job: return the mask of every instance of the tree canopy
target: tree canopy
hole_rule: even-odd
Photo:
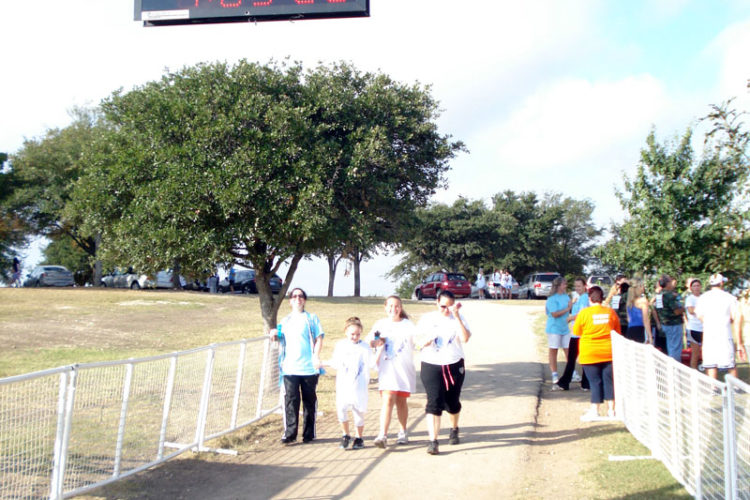
[[[589,260],[597,237],[601,232],[592,221],[594,205],[590,200],[575,200],[556,193],[547,194],[540,200],[536,194],[506,191],[493,196],[491,208],[479,200],[460,198],[451,205],[438,204],[419,210],[409,237],[398,246],[403,255],[401,263],[389,273],[393,278],[406,279],[399,288],[399,293],[409,295],[414,286],[430,271],[440,269],[463,272],[468,276],[474,276],[481,266],[488,274],[494,268],[508,268],[516,278],[533,271],[555,271],[565,274],[580,274]]]
[[[198,273],[217,264],[238,264],[255,268],[265,326],[274,325],[282,294],[274,301],[268,281],[284,260],[290,263],[285,280],[285,292],[301,258],[321,251],[340,241],[371,241],[377,224],[397,226],[441,185],[450,159],[463,146],[438,133],[435,121],[438,109],[427,88],[395,82],[383,74],[361,73],[345,63],[306,71],[297,63],[258,65],[243,60],[233,66],[223,63],[202,64],[175,72],[128,92],[117,91],[100,105],[106,125],[93,143],[86,172],[76,187],[76,211],[87,214],[87,230],[102,232],[102,258],[116,263],[128,259],[130,264],[146,271],[169,267],[176,261],[186,270]]]
[[[748,230],[747,187],[748,169],[746,149],[748,143],[737,140],[743,134],[733,135],[721,127],[728,123],[721,107],[715,107],[716,114],[710,118],[716,126],[707,138],[702,156],[697,159],[692,146],[693,130],[689,128],[678,141],[659,144],[653,131],[648,137],[635,176],[625,179],[624,188],[616,194],[627,215],[623,223],[611,225],[612,239],[596,251],[603,262],[618,266],[626,271],[643,273],[668,272],[676,275],[720,272],[732,275],[745,275],[750,261],[750,237]]]

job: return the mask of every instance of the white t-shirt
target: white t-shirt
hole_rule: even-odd
[[[735,366],[735,348],[733,340],[731,319],[733,314],[737,314],[738,300],[730,294],[719,288],[712,288],[711,290],[701,295],[697,303],[695,311],[696,315],[703,320],[703,340],[702,344],[703,364],[708,367],[728,368]]]
[[[689,312],[689,308],[691,307],[695,308],[699,300],[699,296],[696,296],[690,293],[685,300],[685,313],[688,319],[687,324],[687,328],[692,331],[703,332],[703,324],[700,320],[696,315]]]
[[[477,276],[476,284],[477,288],[481,289],[485,288],[486,284],[485,280],[484,275],[480,273]]]
[[[455,363],[464,358],[461,340],[461,329],[458,321],[454,316],[445,317],[438,310],[426,314],[420,319],[418,326],[419,336],[424,339],[433,339],[432,343],[421,350],[421,362],[437,365],[447,365]],[[459,313],[465,328],[470,331],[468,324],[463,316]]]
[[[502,284],[503,282],[503,278],[501,274],[502,273],[496,272],[492,275],[492,279],[493,283],[498,284]]]
[[[358,411],[367,411],[368,390],[371,350],[368,344],[360,340],[357,344],[346,338],[337,342],[329,365],[336,370],[336,403],[338,408],[344,408],[352,404]]]
[[[386,344],[378,365],[379,391],[398,391],[416,393],[416,372],[413,355],[414,349],[414,340],[417,330],[414,324],[408,318],[397,322],[392,321],[388,318],[384,318],[375,322],[367,338],[368,342],[374,340],[374,331],[379,331]]]

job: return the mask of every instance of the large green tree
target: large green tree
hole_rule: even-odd
[[[747,213],[746,200],[737,197],[745,190],[747,171],[736,151],[729,150],[726,143],[709,139],[701,156],[697,158],[692,148],[693,131],[689,128],[679,140],[662,144],[658,142],[654,132],[649,134],[634,177],[626,177],[623,189],[616,193],[627,217],[622,223],[612,225],[610,240],[596,251],[603,262],[617,266],[626,271],[651,273],[663,271],[679,275],[686,273],[700,274],[719,271],[731,274],[746,274],[748,267],[748,235],[746,229]]]
[[[62,239],[67,245],[70,241],[88,255],[89,259],[81,263],[83,267],[70,270],[90,275],[91,263],[96,254],[96,239],[93,233],[83,230],[80,214],[70,210],[71,193],[76,182],[85,169],[83,157],[97,134],[98,116],[96,110],[77,108],[71,112],[74,121],[67,127],[50,129],[42,137],[25,140],[21,148],[11,156],[11,171],[13,178],[12,192],[7,196],[5,206],[15,219],[21,222],[26,238],[44,236],[53,240]]]
[[[170,266],[176,258],[187,272],[200,272],[216,263],[245,265],[255,268],[263,319],[267,327],[275,326],[277,310],[301,259],[349,238],[356,231],[365,232],[373,220],[401,217],[395,210],[411,211],[433,193],[448,168],[448,161],[460,146],[438,133],[435,124],[436,106],[427,89],[399,84],[382,75],[362,76],[346,64],[306,71],[299,64],[277,63],[262,65],[241,61],[234,65],[217,63],[185,68],[128,92],[118,91],[101,104],[107,127],[97,139],[88,158],[90,167],[77,187],[77,210],[88,215],[88,228],[102,231],[103,257],[117,262],[127,257],[131,264],[147,271]],[[285,260],[289,265],[282,294],[274,299],[268,281]],[[352,111],[345,114],[353,97],[366,96]],[[372,113],[369,122],[356,117]],[[334,224],[345,216],[347,224]]]
[[[25,243],[25,236],[26,232],[23,222],[8,206],[9,201],[17,184],[16,177],[12,169],[6,166],[8,155],[5,153],[0,153],[0,275],[6,279],[10,278],[11,268],[14,257],[18,256],[17,250]]]

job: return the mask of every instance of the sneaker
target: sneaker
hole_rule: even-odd
[[[577,373],[579,372],[574,371],[571,380],[571,382],[581,382],[582,380],[582,378],[580,374]]]
[[[292,438],[287,437],[283,437],[280,441],[280,443],[284,445],[288,445],[292,444],[297,440]]]
[[[351,439],[352,438],[348,435],[344,435],[341,439],[340,446],[341,449],[347,449],[350,443]]]
[[[387,440],[385,436],[378,436],[373,442],[374,445],[378,448],[385,449],[385,448],[387,444]]]
[[[450,430],[449,443],[449,444],[454,445],[459,444],[459,430],[460,429],[456,428]]]
[[[559,376],[557,372],[552,372],[552,383],[556,385],[559,380]]]
[[[405,431],[399,431],[397,438],[397,441],[396,441],[398,445],[404,445],[409,443],[408,438]]]
[[[439,441],[435,440],[429,442],[427,450],[427,453],[433,455],[438,455],[439,453],[439,449],[438,442]]]
[[[364,447],[364,443],[362,438],[360,437],[356,437],[353,442],[352,447],[353,450],[358,449],[363,449]]]
[[[559,382],[554,384],[553,383],[551,390],[554,391],[565,391],[569,390],[569,387],[564,387],[559,384]]]
[[[580,419],[583,422],[589,422],[594,421],[599,419],[600,417],[597,410],[593,408],[591,408],[581,416]]]

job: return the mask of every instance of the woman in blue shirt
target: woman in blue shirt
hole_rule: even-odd
[[[545,306],[547,317],[546,332],[548,337],[549,355],[549,365],[552,375],[552,380],[553,384],[557,384],[559,377],[557,371],[557,359],[558,349],[562,348],[567,358],[570,338],[570,334],[568,324],[567,317],[572,307],[572,303],[567,293],[567,283],[564,277],[559,276],[553,280],[551,290]]]
[[[570,382],[581,382],[581,388],[584,390],[589,390],[589,383],[582,369],[582,376],[577,376],[575,370],[575,366],[578,355],[579,337],[571,333],[568,350],[567,361],[565,371],[557,383],[557,386],[553,386],[553,390],[560,389],[565,390],[569,390]],[[590,306],[588,293],[586,287],[586,280],[580,276],[574,280],[574,289],[578,295],[577,299],[573,302],[570,313],[567,318],[569,324],[574,323],[576,317],[580,311]]]

